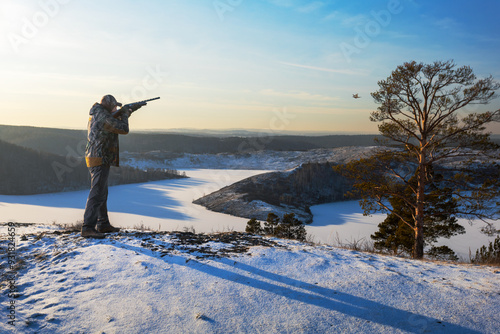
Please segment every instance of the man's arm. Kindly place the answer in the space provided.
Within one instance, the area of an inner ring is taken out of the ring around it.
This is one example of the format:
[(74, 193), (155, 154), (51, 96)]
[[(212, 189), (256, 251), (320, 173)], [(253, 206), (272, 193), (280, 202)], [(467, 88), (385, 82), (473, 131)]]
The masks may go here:
[(130, 115), (131, 114), (127, 111), (122, 113), (120, 117), (121, 118), (114, 118), (111, 114), (107, 117), (106, 118), (104, 125), (104, 130), (114, 133), (123, 135), (129, 133), (129, 126), (128, 119)]
[(159, 97), (155, 97), (157, 98), (153, 98), (141, 101), (130, 103), (125, 105), (119, 110), (113, 110), (112, 115), (113, 113), (113, 117), (117, 118), (120, 116), (122, 112), (129, 111), (129, 115), (144, 106), (147, 105), (147, 102), (157, 100), (161, 98)]

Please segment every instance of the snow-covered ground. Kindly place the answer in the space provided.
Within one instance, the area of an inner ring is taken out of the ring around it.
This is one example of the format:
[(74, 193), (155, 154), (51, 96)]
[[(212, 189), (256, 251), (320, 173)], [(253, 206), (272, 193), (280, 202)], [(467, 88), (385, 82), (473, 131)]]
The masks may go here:
[[(312, 225), (306, 227), (308, 234), (314, 237), (314, 241), (329, 244), (351, 244), (355, 242), (371, 242), (370, 235), (378, 230), (378, 224), (384, 220), (386, 216), (385, 214), (375, 214), (371, 216), (364, 216), (358, 201), (349, 201), (324, 204), (311, 207), (314, 218)], [(465, 261), (469, 261), (470, 255), (474, 256), (477, 249), (492, 242), (495, 238), (486, 236), (479, 229), (486, 224), (478, 220), (472, 222), (472, 226), (466, 219), (458, 219), (458, 223), (462, 225), (466, 230), (465, 234), (454, 236), (450, 239), (442, 238), (438, 239), (437, 246), (445, 245), (454, 250), (458, 257)], [(493, 223), (500, 229), (500, 224), (498, 221)]]
[[(209, 237), (186, 233), (124, 231), (102, 240), (82, 239), (78, 233), (61, 233), (53, 223), (70, 224), (82, 220), (87, 191), (29, 196), (0, 196), (0, 222), (41, 223), (49, 225), (17, 225), (14, 232), (16, 243), (13, 267), (8, 267), (8, 225), (0, 225), (1, 258), (0, 333), (321, 333), (497, 333), (500, 326), (500, 269), (490, 267), (421, 261), (349, 251), (325, 245), (313, 245), (290, 241), (255, 237), (227, 231), (244, 231), (247, 220), (210, 211), (191, 202), (195, 199), (242, 179), (266, 171), (254, 170), (185, 170), (190, 178), (111, 187), (108, 204), (112, 224), (126, 228), (142, 226), (164, 231), (227, 232)], [(314, 222), (306, 229), (316, 242), (347, 242), (369, 237), (384, 216), (363, 217), (357, 201), (313, 206)], [(450, 240), (449, 245), (458, 252), (483, 245), (489, 240), (477, 232), (477, 227), (467, 227), (467, 234)], [(11, 304), (15, 306), (16, 327), (8, 324)], [(9, 282), (19, 293), (13, 298), (9, 298)]]
[[(338, 163), (360, 158), (376, 151), (376, 147), (357, 147), (353, 146), (349, 147), (315, 149), (304, 151), (273, 151), (265, 150), (248, 153), (193, 154), (187, 153), (176, 153), (156, 151), (144, 153), (135, 153), (125, 152), (120, 156), (123, 165), (144, 169), (151, 168), (165, 168), (182, 169), (186, 168), (209, 169), (241, 169), (252, 170), (256, 169), (279, 170), (284, 170), (293, 168), (307, 162), (334, 162)], [(250, 142), (248, 144), (252, 147), (258, 144)]]
[[(154, 230), (171, 231), (175, 230), (180, 231), (187, 229), (201, 232), (244, 231), (248, 219), (240, 218), (210, 211), (201, 206), (193, 204), (193, 200), (247, 177), (265, 172), (261, 170), (236, 170), (193, 169), (185, 170), (190, 179), (168, 180), (139, 184), (110, 187), (108, 206), (112, 223), (117, 226), (131, 228), (143, 225)], [(31, 196), (0, 196), (0, 222), (49, 223), (70, 224), (82, 220), (88, 191), (79, 191)], [(349, 201), (315, 206), (310, 209), (314, 215), (313, 224), (306, 227), (308, 235), (316, 242), (330, 244), (339, 242), (348, 243), (357, 240), (370, 240), (370, 235), (377, 230), (377, 224), (384, 219), (383, 215), (364, 217), (357, 201)], [(467, 234), (441, 241), (456, 251), (458, 255), (465, 259), (469, 258), (469, 247), (474, 255), (475, 250), (494, 239), (479, 232), (479, 224), (470, 227), (467, 222), (461, 221), (467, 230)]]
[[(40, 234), (41, 227), (16, 226), (15, 233), (18, 243), (15, 250), (18, 276), (13, 283), (19, 292), (16, 298), (9, 298), (2, 286), (0, 333), (7, 333), (322, 333), (497, 333), (500, 326), (500, 272), (498, 268), (420, 261), (368, 254), (326, 246), (314, 246), (297, 242), (239, 235), (234, 233), (204, 239), (187, 233), (142, 233), (135, 231), (120, 232), (104, 240), (90, 240), (81, 238), (78, 233), (54, 233), (53, 228), (47, 234)], [(16, 326), (8, 325), (8, 305), (15, 305)], [(7, 226), (0, 226), (1, 245), (5, 250)], [(6, 268), (6, 257), (1, 257), (2, 268)], [(29, 234), (34, 228), (39, 234)]]
[[(264, 172), (257, 170), (185, 170), (189, 178), (151, 182), (147, 183), (116, 186), (109, 188), (108, 207), (111, 223), (117, 226), (124, 227), (144, 226), (156, 230), (173, 230), (194, 229), (198, 232), (212, 232), (232, 230), (243, 231), (246, 225), (247, 219), (222, 214), (210, 211), (201, 206), (191, 203), (196, 199), (247, 177)], [(71, 192), (26, 196), (0, 196), (0, 221), (9, 221), (31, 223), (50, 223), (69, 224), (82, 220), (88, 191)]]

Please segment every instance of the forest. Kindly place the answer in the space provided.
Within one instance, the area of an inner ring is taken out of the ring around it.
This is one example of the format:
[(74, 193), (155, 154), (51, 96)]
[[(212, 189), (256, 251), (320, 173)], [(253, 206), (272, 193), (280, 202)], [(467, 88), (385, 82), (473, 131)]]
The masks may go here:
[[(0, 195), (23, 195), (56, 192), (88, 189), (90, 185), (90, 179), (88, 170), (83, 159), (70, 159), (66, 157), (25, 148), (0, 140), (0, 180)], [(111, 168), (109, 183), (112, 185), (143, 182), (172, 178), (180, 178), (184, 176), (174, 170), (141, 170), (128, 167)]]
[[(120, 137), (120, 150), (123, 151), (143, 153), (153, 151), (159, 151), (177, 153), (209, 154), (226, 153), (252, 153), (263, 150), (284, 151), (304, 151), (321, 148), (334, 148), (352, 146), (362, 147), (378, 145), (376, 140), (381, 139), (382, 135), (368, 134), (356, 134), (350, 135), (338, 134), (314, 136), (310, 135), (295, 135), (251, 134), (243, 136), (230, 135), (214, 135), (202, 133), (192, 134), (149, 132), (132, 132), (127, 135)], [(83, 157), (86, 140), (86, 130), (76, 130), (22, 126), (0, 125), (0, 140), (24, 147), (49, 153), (57, 154), (63, 156), (76, 152)], [(492, 141), (500, 144), (500, 135), (491, 135)]]
[[(281, 135), (269, 135), (265, 134), (250, 136), (217, 136), (201, 134), (197, 135), (191, 134), (144, 132), (132, 132), (127, 135), (120, 137), (120, 150), (134, 152), (165, 151), (180, 153), (250, 153), (262, 150), (289, 151), (304, 151), (317, 148), (331, 148), (349, 146), (371, 146), (375, 144), (376, 135), (337, 135), (315, 136)], [(0, 125), (0, 140), (28, 148), (65, 156), (69, 152), (77, 151), (82, 156), (86, 138), (86, 130), (73, 130), (63, 129)]]

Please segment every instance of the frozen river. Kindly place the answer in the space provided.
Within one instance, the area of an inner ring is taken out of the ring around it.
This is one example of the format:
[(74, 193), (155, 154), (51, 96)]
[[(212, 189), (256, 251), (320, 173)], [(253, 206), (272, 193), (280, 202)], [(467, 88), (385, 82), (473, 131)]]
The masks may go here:
[[(245, 178), (268, 171), (250, 170), (190, 169), (185, 171), (189, 178), (110, 187), (108, 205), (112, 224), (120, 227), (131, 228), (143, 225), (154, 230), (176, 230), (193, 229), (198, 232), (244, 231), (248, 219), (236, 217), (207, 210), (203, 207), (192, 203), (193, 200)], [(26, 196), (0, 196), (0, 220), (29, 223), (51, 223), (68, 224), (82, 221), (88, 191), (71, 192)], [(311, 208), (314, 218), (313, 223), (306, 227), (308, 234), (316, 242), (332, 244), (339, 240), (346, 242), (363, 239), (370, 240), (370, 235), (377, 230), (377, 224), (384, 220), (384, 215), (364, 216), (356, 200), (315, 206)], [(468, 258), (469, 247), (474, 254), (477, 248), (493, 240), (480, 233), (478, 225), (470, 226), (464, 220), (460, 222), (468, 229), (466, 234), (454, 237), (450, 240), (443, 240), (441, 244), (449, 245), (460, 257)]]

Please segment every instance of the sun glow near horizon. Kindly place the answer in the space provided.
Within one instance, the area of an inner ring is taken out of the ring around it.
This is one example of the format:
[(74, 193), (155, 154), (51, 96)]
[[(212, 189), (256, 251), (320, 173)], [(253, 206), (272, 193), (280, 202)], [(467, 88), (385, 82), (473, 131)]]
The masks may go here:
[[(487, 1), (480, 7), (469, 3), (455, 4), (451, 10), (448, 0), (435, 4), (417, 4), (409, 0), (374, 2), (368, 0), (345, 3), (312, 2), (303, 0), (277, 1), (268, 0), (231, 2), (224, 1), (197, 3), (152, 0), (139, 3), (130, 0), (102, 2), (97, 1), (29, 0), (23, 2), (4, 0), (0, 6), (2, 36), (0, 54), (3, 66), (0, 87), (3, 99), (2, 124), (71, 128), (85, 127), (89, 108), (105, 94), (113, 94), (126, 103), (158, 96), (162, 97), (134, 116), (131, 125), (134, 129), (209, 128), (270, 129), (277, 110), (287, 110), (287, 116), (278, 127), (285, 131), (377, 132), (377, 124), (369, 122), (369, 114), (377, 108), (369, 94), (377, 89), (377, 83), (403, 62), (413, 60), (429, 62), (454, 58), (458, 65), (471, 65), (478, 76), (493, 75), (500, 79), (498, 52), (500, 41), (496, 36), (500, 23), (491, 19), (500, 8), (499, 2)], [(479, 110), (496, 110), (500, 104), (498, 99)], [(362, 99), (351, 98), (356, 92)], [(118, 19), (109, 19), (112, 12)]]

